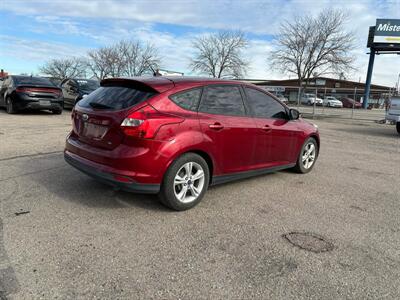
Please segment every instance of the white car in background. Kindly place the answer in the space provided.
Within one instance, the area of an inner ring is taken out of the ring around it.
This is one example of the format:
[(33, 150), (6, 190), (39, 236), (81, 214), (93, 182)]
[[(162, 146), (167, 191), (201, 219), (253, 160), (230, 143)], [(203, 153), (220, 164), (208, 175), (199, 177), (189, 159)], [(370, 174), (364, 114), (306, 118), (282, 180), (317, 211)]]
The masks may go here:
[(332, 96), (328, 96), (324, 98), (323, 102), (325, 106), (330, 107), (337, 107), (341, 108), (343, 107), (343, 103), (339, 100), (336, 98)]
[(286, 104), (288, 103), (288, 99), (283, 95), (281, 94), (277, 94), (276, 97), (282, 102)]
[(400, 134), (400, 96), (394, 96), (396, 97), (392, 97), (388, 109), (386, 113), (386, 120), (388, 121), (395, 122), (396, 124), (396, 128), (398, 133)]
[(313, 105), (315, 101), (315, 104), (321, 106), (323, 105), (323, 101), (322, 99), (317, 97), (315, 94), (310, 93), (306, 93), (302, 96), (301, 101), (301, 103), (304, 104), (309, 105)]

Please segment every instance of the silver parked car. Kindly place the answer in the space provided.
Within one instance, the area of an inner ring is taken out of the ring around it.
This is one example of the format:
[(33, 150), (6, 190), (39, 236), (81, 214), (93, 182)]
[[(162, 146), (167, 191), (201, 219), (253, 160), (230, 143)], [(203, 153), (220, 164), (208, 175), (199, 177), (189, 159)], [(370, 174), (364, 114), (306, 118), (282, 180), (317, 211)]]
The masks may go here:
[(288, 103), (288, 99), (283, 95), (281, 94), (277, 94), (276, 96), (281, 102), (286, 104)]
[(311, 93), (306, 93), (302, 96), (301, 101), (301, 103), (307, 105), (313, 105), (315, 101), (315, 104), (321, 106), (323, 105), (323, 101), (322, 99), (317, 97), (315, 94)]
[(386, 120), (388, 121), (395, 122), (396, 124), (396, 128), (398, 133), (400, 134), (400, 96), (396, 96), (398, 97), (393, 97), (390, 102), (388, 109), (386, 113)]

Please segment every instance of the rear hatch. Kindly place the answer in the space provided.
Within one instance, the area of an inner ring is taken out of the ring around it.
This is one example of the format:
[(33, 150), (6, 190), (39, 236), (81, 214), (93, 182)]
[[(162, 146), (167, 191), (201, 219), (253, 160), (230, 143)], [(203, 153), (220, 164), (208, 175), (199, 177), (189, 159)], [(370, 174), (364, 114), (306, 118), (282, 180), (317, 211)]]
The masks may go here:
[(29, 85), (19, 85), (16, 89), (17, 94), (18, 93), (23, 93), (27, 95), (34, 100), (38, 99), (39, 100), (57, 100), (60, 98), (61, 94), (61, 89), (53, 86), (49, 86)]
[(16, 93), (22, 93), (36, 100), (40, 100), (41, 99), (47, 102), (51, 100), (55, 100), (60, 98), (61, 94), (61, 89), (56, 86), (47, 78), (42, 77), (24, 76), (14, 76), (14, 80), (16, 85)]
[(161, 86), (151, 84), (135, 79), (109, 79), (101, 81), (101, 87), (96, 90), (79, 102), (75, 107), (72, 114), (73, 122), (73, 132), (81, 142), (97, 147), (105, 149), (113, 149), (122, 143), (125, 135), (121, 127), (121, 123), (131, 111), (146, 105), (147, 100), (168, 89), (173, 87), (173, 82), (167, 81), (171, 84), (165, 84)]

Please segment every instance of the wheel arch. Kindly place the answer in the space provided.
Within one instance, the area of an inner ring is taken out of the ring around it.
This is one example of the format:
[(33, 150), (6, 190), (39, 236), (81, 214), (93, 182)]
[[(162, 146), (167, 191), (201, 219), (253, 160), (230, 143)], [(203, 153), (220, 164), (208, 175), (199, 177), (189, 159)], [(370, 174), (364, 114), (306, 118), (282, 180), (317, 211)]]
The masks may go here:
[(174, 161), (176, 160), (183, 155), (189, 153), (194, 153), (198, 155), (203, 158), (206, 162), (208, 166), (209, 170), (209, 179), (210, 183), (211, 183), (213, 175), (215, 168), (216, 167), (213, 159), (211, 155), (205, 151), (201, 149), (196, 148), (194, 149), (185, 149), (185, 150), (178, 153), (170, 160), (163, 173), (165, 174)]
[(202, 150), (192, 150), (185, 153), (194, 153), (202, 157), (206, 162), (208, 166), (209, 170), (209, 183), (213, 182), (212, 181), (213, 174), (214, 168), (214, 164), (212, 159), (210, 155), (206, 152)]
[(317, 155), (319, 155), (320, 149), (320, 139), (318, 135), (319, 134), (312, 133), (314, 134), (309, 135), (309, 138), (313, 138), (315, 139), (317, 143), (318, 149)]

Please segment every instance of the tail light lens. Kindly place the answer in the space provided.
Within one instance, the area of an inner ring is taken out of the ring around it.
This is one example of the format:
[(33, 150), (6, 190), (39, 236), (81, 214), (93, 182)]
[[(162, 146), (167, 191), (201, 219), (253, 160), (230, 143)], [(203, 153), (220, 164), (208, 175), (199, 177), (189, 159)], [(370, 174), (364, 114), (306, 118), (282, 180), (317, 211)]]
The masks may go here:
[(17, 89), (16, 87), (16, 92), (30, 93), (31, 92), (39, 92), (52, 93), (57, 95), (57, 97), (61, 96), (62, 91), (58, 89), (46, 88), (36, 88), (22, 87), (18, 87)]
[(126, 118), (122, 121), (121, 126), (122, 130), (127, 136), (150, 139), (155, 137), (159, 129), (163, 126), (173, 124), (177, 124), (183, 121), (181, 117), (164, 113), (158, 111), (150, 105), (147, 105), (143, 107), (132, 113)]

